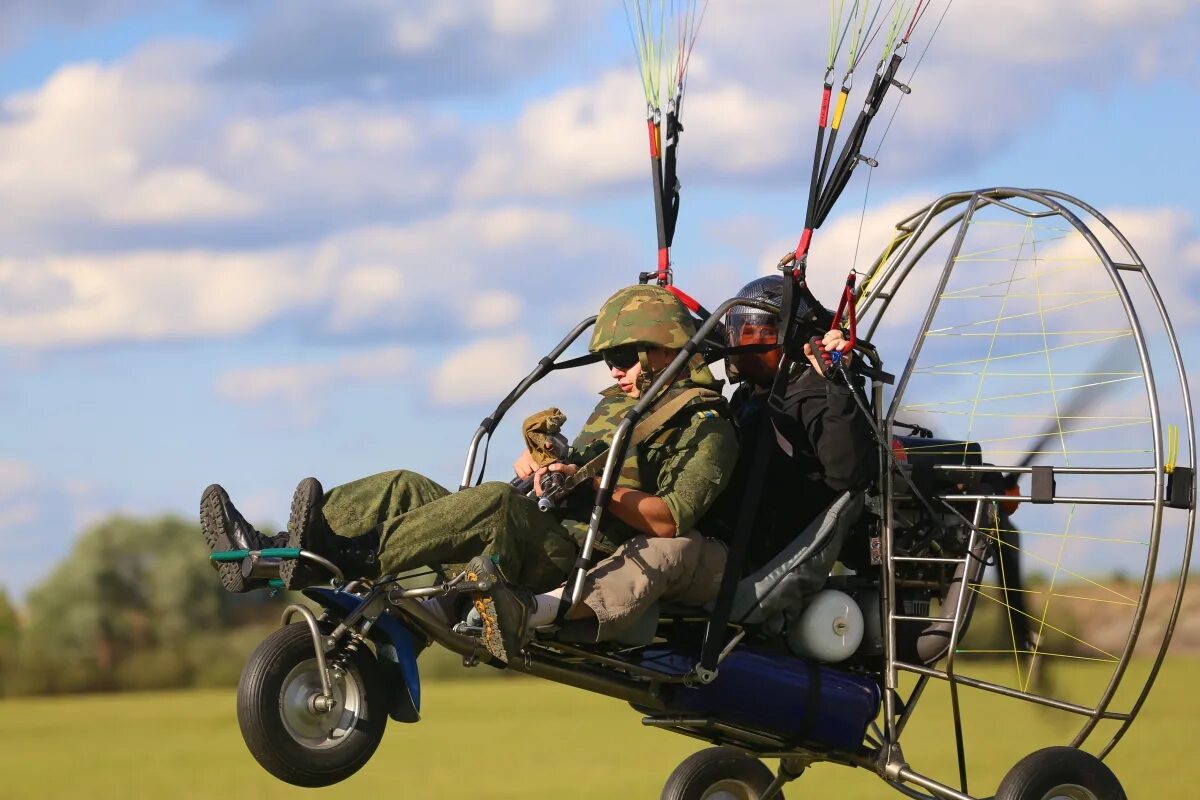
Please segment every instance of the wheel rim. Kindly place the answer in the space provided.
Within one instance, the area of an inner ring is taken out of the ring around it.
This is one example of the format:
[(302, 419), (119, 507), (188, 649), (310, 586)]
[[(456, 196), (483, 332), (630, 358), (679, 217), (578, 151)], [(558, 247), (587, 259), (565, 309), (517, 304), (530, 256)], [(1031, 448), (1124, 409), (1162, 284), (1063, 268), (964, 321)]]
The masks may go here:
[(312, 658), (297, 664), (284, 679), (280, 693), (280, 714), (284, 727), (292, 738), (304, 746), (315, 749), (325, 749), (338, 746), (356, 728), (363, 706), (364, 695), (358, 673), (352, 669), (330, 687), (336, 703), (331, 712), (321, 713), (310, 710), (309, 699), (321, 693), (322, 689), (316, 659)]
[(757, 791), (747, 784), (741, 781), (732, 779), (725, 779), (709, 787), (702, 796), (701, 800), (757, 800), (760, 796)]
[(1043, 796), (1042, 800), (1099, 800), (1098, 796), (1090, 790), (1077, 784), (1063, 784), (1052, 789)]

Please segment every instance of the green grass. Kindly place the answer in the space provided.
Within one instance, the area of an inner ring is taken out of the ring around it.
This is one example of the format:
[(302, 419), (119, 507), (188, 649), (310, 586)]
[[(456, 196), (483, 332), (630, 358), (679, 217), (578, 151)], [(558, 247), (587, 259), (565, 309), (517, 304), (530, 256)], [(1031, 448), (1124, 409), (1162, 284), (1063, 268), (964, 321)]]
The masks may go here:
[[(378, 753), (360, 773), (339, 787), (318, 791), (300, 790), (278, 782), (262, 771), (246, 752), (237, 727), (232, 689), (0, 701), (0, 798), (219, 798), (223, 800), (250, 798), (387, 796), (401, 798), (654, 798), (676, 763), (704, 745), (685, 737), (640, 726), (638, 714), (620, 702), (529, 678), (503, 681), (442, 681), (425, 686), (424, 721), (414, 725), (391, 724)], [(1192, 797), (1200, 768), (1188, 735), (1200, 710), (1196, 682), (1200, 660), (1170, 658), (1142, 715), (1109, 760), (1133, 800)], [(1072, 729), (1050, 714), (988, 697), (971, 701), (966, 743), (983, 776), (973, 792), (988, 794), (1005, 769), (1031, 749), (1068, 740)], [(953, 740), (945, 726), (947, 704), (943, 693), (931, 692), (905, 736), (907, 757), (916, 769), (952, 778)], [(847, 800), (899, 797), (868, 772), (818, 764), (788, 790), (789, 797)], [(1057, 673), (1058, 682), (1085, 687), (1098, 679), (1086, 667)]]

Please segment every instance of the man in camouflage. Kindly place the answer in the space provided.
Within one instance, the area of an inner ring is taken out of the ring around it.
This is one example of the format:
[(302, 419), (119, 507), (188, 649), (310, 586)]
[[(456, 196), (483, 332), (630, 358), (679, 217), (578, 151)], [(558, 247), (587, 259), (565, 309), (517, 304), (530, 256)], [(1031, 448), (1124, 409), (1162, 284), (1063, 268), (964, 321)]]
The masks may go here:
[[(396, 471), (364, 478), (324, 492), (316, 478), (302, 480), (294, 494), (287, 536), (265, 537), (247, 523), (220, 486), (209, 486), (201, 500), (201, 526), (210, 550), (296, 546), (329, 559), (349, 576), (373, 577), (435, 564), (468, 564), (468, 572), (498, 583), (492, 596), (480, 598), (476, 605), (485, 618), (488, 649), (506, 660), (527, 636), (525, 623), (509, 624), (499, 619), (521, 605), (521, 596), (507, 589), (510, 582), (542, 593), (562, 583), (576, 559), (590, 513), (589, 482), (584, 482), (562, 507), (547, 513), (506, 483), (487, 483), (452, 493), (416, 472)], [(723, 488), (736, 457), (736, 439), (717, 383), (702, 362), (696, 362), (688, 376), (669, 387), (650, 412), (687, 390), (696, 390), (683, 408), (627, 454), (601, 531), (600, 550), (607, 553), (640, 534), (668, 538), (687, 533)], [(589, 350), (603, 353), (617, 384), (607, 389), (563, 462), (539, 468), (533, 484), (540, 491), (541, 476), (549, 469), (569, 475), (605, 450), (619, 420), (693, 332), (692, 319), (668, 291), (654, 286), (631, 286), (617, 292), (602, 306)], [(288, 588), (298, 588), (324, 578), (319, 569), (299, 560), (285, 560), (279, 572)], [(226, 589), (242, 592), (260, 585), (243, 578), (236, 564), (218, 565)], [(593, 601), (597, 618), (606, 613), (603, 601)]]

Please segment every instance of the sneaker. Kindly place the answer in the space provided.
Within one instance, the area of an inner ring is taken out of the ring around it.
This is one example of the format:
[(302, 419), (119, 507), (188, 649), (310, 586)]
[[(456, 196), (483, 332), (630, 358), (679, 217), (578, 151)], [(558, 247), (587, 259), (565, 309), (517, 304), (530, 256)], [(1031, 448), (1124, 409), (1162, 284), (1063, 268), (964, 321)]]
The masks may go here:
[(529, 625), (529, 619), (535, 603), (532, 593), (523, 587), (511, 584), (504, 580), (489, 557), (479, 555), (466, 565), (467, 579), (484, 584), (492, 583), (491, 591), (476, 593), (474, 600), (474, 607), (482, 622), (484, 644), (489, 653), (506, 664), (518, 655), (531, 638), (532, 631)]
[[(200, 506), (201, 529), (210, 553), (233, 550), (257, 550), (276, 545), (274, 540), (280, 537), (269, 538), (261, 534), (249, 524), (232, 503), (226, 491), (221, 486), (213, 484), (206, 488), (202, 495)], [(210, 562), (219, 573), (223, 586), (227, 591), (239, 593), (266, 586), (266, 579), (247, 579), (242, 575), (240, 562)]]
[[(323, 515), (324, 493), (319, 480), (310, 477), (302, 480), (295, 489), (289, 518), (287, 546), (309, 551), (330, 561), (342, 570), (347, 579), (379, 577), (378, 551), (379, 537), (375, 532), (352, 538), (338, 537), (329, 527)], [(321, 566), (305, 559), (284, 559), (278, 571), (286, 589), (296, 589), (327, 581), (330, 576), (329, 571)]]

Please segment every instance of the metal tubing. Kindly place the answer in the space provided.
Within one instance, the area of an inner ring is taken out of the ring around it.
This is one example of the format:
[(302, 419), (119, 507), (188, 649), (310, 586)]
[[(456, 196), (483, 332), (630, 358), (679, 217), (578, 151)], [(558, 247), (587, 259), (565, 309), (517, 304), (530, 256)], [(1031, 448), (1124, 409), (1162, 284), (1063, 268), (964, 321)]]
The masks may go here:
[[(1161, 498), (1119, 498), (1097, 497), (1077, 497), (1057, 496), (1045, 505), (1054, 504), (1109, 505), (1149, 506), (1161, 507)], [(936, 499), (948, 502), (1004, 501), (1009, 502), (1032, 502), (1032, 497), (1025, 495), (984, 494), (966, 494), (962, 495), (937, 495)]]
[(687, 679), (687, 675), (675, 675), (632, 664), (559, 642), (554, 642), (553, 647), (571, 655), (585, 658), (590, 661), (623, 670), (633, 676), (643, 678), (662, 683), (684, 683)]
[(344, 573), (339, 567), (329, 560), (313, 552), (306, 550), (301, 550), (298, 557), (317, 563), (333, 573), (339, 583), (343, 583), (345, 579)]
[[(1154, 475), (1159, 471), (1156, 467), (1111, 468), (1107, 467), (1062, 467), (1056, 466), (1052, 468), (1055, 475)], [(985, 465), (957, 465), (937, 464), (932, 466), (935, 471), (980, 473), (1023, 474), (1032, 473), (1036, 467), (1030, 466), (1022, 467), (1018, 466), (1012, 467)]]
[[(889, 464), (885, 464), (885, 531), (881, 541), (883, 581), (881, 593), (884, 598), (885, 619), (884, 632), (885, 658), (885, 685), (884, 700), (887, 744), (894, 744), (897, 740), (895, 724), (895, 693), (898, 688), (895, 626), (894, 622), (895, 570), (892, 551), (895, 520), (892, 498), (894, 490), (893, 471)], [(964, 240), (979, 199), (977, 192), (972, 194), (962, 215), (955, 241), (945, 264), (922, 323), (922, 332), (929, 328), (952, 271), (955, 259)], [(885, 431), (887, 442), (891, 440), (895, 415), (920, 353), (924, 340), (924, 336), (917, 336), (885, 418)]]
[[(636, 423), (665, 389), (672, 384), (688, 362), (729, 309), (735, 306), (749, 306), (768, 311), (775, 310), (773, 306), (757, 301), (736, 297), (725, 301), (698, 328), (693, 336), (645, 392), (640, 395), (637, 403), (624, 417), (614, 433), (608, 452), (584, 542), (579, 557), (580, 565), (589, 565), (608, 500), (616, 481), (617, 465), (623, 461), (628, 441)], [(574, 608), (582, 598), (587, 567), (581, 566), (575, 569), (569, 607)]]
[(291, 604), (285, 608), (281, 616), (281, 625), (288, 625), (293, 614), (301, 615), (308, 627), (313, 640), (316, 660), (322, 688), (322, 697), (333, 699), (331, 686), (328, 675), (324, 653), (324, 641), (319, 629), (318, 622), (312, 611), (305, 606), (298, 604)]
[(662, 701), (651, 691), (649, 685), (625, 681), (580, 664), (561, 665), (527, 652), (526, 660), (515, 659), (508, 668), (535, 676), (618, 699), (645, 708), (660, 709), (664, 707)]
[(646, 717), (642, 719), (643, 725), (650, 727), (660, 727), (669, 729), (692, 728), (699, 728), (703, 731), (709, 731), (733, 737), (737, 740), (743, 741), (780, 750), (784, 750), (788, 747), (782, 739), (713, 720), (704, 718), (684, 717)]
[(1013, 689), (989, 682), (960, 675), (951, 676), (944, 672), (920, 665), (897, 661), (896, 668), (898, 669), (947, 681), (954, 681), (970, 687), (1017, 699), (1021, 699), (1094, 719), (1125, 719), (1129, 715), (1112, 712), (1106, 712)]
[[(1041, 193), (1069, 202), (1086, 211), (1103, 225), (1125, 249), (1133, 262), (1141, 267), (1140, 273), (1157, 308), (1174, 361), (1183, 401), (1184, 418), (1188, 433), (1190, 468), (1195, 469), (1196, 464), (1194, 418), (1189, 385), (1175, 332), (1160, 294), (1141, 258), (1124, 235), (1096, 209), (1076, 198), (1054, 191), (1044, 191)], [(1185, 568), (1181, 570), (1171, 611), (1157, 655), (1141, 692), (1131, 708), (1128, 721), (1124, 723), (1097, 755), (1103, 759), (1122, 737), (1143, 704), (1157, 677), (1171, 640), (1181, 607), (1183, 594), (1186, 587), (1194, 536), (1196, 510), (1194, 505), (1188, 512), (1184, 550), (1181, 561)]]
[(948, 800), (977, 800), (967, 795), (962, 793), (920, 774), (906, 766), (899, 769), (898, 776), (901, 780), (918, 785), (931, 792), (936, 796)]
[(554, 362), (584, 331), (595, 323), (597, 317), (593, 315), (580, 322), (542, 359), (538, 363), (497, 406), (493, 412), (481, 422), (474, 435), (470, 444), (461, 482), (460, 490), (468, 487), (471, 483), (474, 471), (474, 464), (479, 445), (485, 435), (489, 437), (511, 407), (532, 385), (540, 380), (552, 370)]

